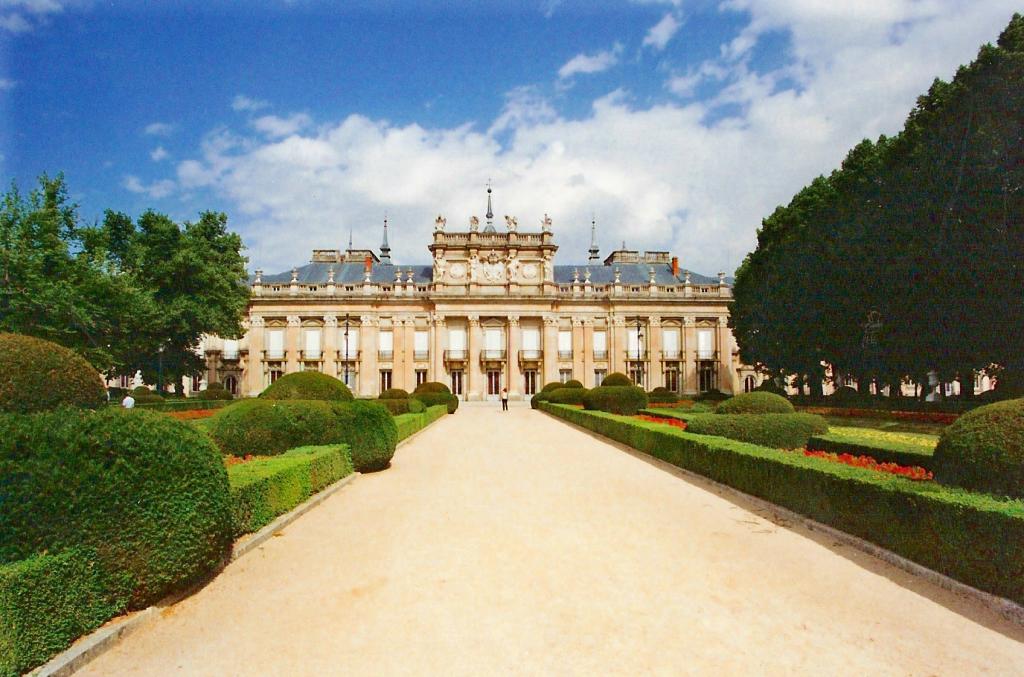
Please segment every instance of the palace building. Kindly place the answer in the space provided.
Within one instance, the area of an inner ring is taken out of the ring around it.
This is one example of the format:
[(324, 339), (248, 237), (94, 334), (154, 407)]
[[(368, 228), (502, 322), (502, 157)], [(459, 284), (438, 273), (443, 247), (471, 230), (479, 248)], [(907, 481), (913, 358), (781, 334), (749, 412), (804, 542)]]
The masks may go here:
[[(752, 389), (760, 380), (752, 368), (742, 366), (727, 320), (731, 289), (723, 273), (711, 278), (681, 268), (678, 259), (667, 252), (619, 249), (600, 259), (592, 222), (592, 242), (586, 262), (559, 264), (551, 220), (546, 215), (538, 230), (520, 230), (516, 218), (506, 216), (500, 230), (495, 227), (489, 187), (483, 227), (474, 215), (464, 230), (450, 229), (441, 215), (434, 222), (430, 264), (398, 264), (391, 259), (386, 220), (380, 253), (359, 248), (314, 250), (308, 264), (274, 275), (254, 271), (244, 337), (233, 341), (208, 336), (203, 345), (207, 360), (206, 381), (219, 381), (239, 396), (254, 396), (284, 373), (315, 369), (344, 380), (358, 397), (372, 397), (391, 387), (412, 391), (420, 382), (441, 381), (466, 400), (494, 398), (506, 387), (512, 399), (527, 398), (549, 382), (576, 379), (593, 388), (610, 372), (622, 371), (649, 390), (662, 385), (685, 396), (716, 388), (726, 393)], [(201, 388), (197, 379), (189, 390)]]

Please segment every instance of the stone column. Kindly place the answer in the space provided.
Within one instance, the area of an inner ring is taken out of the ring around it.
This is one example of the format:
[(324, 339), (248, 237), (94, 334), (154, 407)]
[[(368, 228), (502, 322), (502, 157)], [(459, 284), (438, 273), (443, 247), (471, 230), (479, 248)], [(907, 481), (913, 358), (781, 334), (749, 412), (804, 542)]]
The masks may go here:
[(594, 367), (593, 344), (594, 320), (591, 318), (586, 318), (582, 320), (583, 326), (582, 356), (583, 372), (580, 379), (587, 388), (594, 387)]
[(506, 332), (507, 350), (508, 380), (506, 386), (509, 392), (509, 398), (515, 400), (521, 399), (523, 390), (522, 378), (518, 359), (521, 342), (521, 333), (518, 315), (509, 315)]
[(683, 320), (682, 343), (683, 356), (681, 368), (682, 389), (684, 393), (691, 394), (696, 393), (698, 389), (698, 384), (696, 370), (696, 354), (697, 346), (695, 320), (693, 316), (685, 316)]
[(250, 328), (247, 333), (249, 353), (246, 368), (243, 374), (242, 381), (239, 385), (239, 393), (243, 396), (255, 396), (262, 392), (264, 381), (264, 373), (265, 365), (263, 361), (263, 352), (265, 345), (265, 327), (263, 318), (259, 316), (250, 316)]
[(541, 386), (558, 380), (558, 317), (552, 314), (544, 314), (543, 319), (543, 384), (539, 384), (538, 393)]
[(444, 365), (444, 348), (446, 341), (446, 335), (447, 329), (444, 315), (439, 315), (435, 314), (432, 319), (433, 327), (433, 335), (431, 343), (431, 361), (433, 368), (433, 373), (429, 376), (430, 380), (443, 383), (450, 385), (446, 376)]
[(287, 317), (287, 325), (285, 341), (286, 365), (286, 372), (291, 373), (299, 370), (299, 351), (303, 346), (300, 345), (301, 337), (301, 317), (293, 315)]
[(647, 384), (647, 390), (651, 390), (655, 387), (664, 385), (663, 366), (661, 351), (663, 343), (662, 337), (661, 318), (657, 316), (650, 316), (648, 322), (648, 348), (650, 359), (648, 363), (650, 372)]
[(719, 388), (722, 392), (731, 393), (736, 393), (738, 389), (737, 375), (732, 368), (732, 358), (731, 333), (727, 325), (727, 317), (718, 317), (718, 324), (716, 334), (718, 354)]
[(480, 352), (483, 347), (483, 337), (478, 315), (468, 315), (468, 337), (467, 354), (469, 383), (466, 388), (467, 400), (484, 400), (484, 377), (480, 362)]
[(360, 359), (359, 363), (358, 384), (359, 394), (364, 397), (376, 397), (378, 389), (377, 358), (378, 342), (377, 329), (378, 321), (376, 317), (364, 314), (361, 319), (359, 343)]
[(338, 354), (338, 323), (336, 315), (325, 315), (322, 339), (321, 349), (324, 368), (324, 373), (336, 378), (338, 377), (338, 366), (337, 362)]
[(573, 358), (572, 360), (573, 378), (585, 383), (586, 379), (586, 374), (584, 370), (584, 355), (585, 349), (583, 319), (575, 317), (571, 319), (572, 333), (572, 344)]
[(621, 316), (613, 316), (610, 331), (611, 346), (610, 351), (610, 369), (614, 372), (627, 373), (626, 362), (626, 352), (628, 347), (625, 318)]
[(405, 348), (403, 356), (403, 366), (402, 370), (404, 385), (400, 386), (409, 392), (413, 391), (415, 387), (415, 318), (410, 315), (403, 317), (404, 332), (404, 342)]

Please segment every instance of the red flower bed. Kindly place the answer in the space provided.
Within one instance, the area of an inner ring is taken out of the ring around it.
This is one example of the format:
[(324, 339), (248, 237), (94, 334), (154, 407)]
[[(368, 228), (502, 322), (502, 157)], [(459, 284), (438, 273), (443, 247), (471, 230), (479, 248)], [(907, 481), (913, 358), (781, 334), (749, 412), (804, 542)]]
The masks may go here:
[(210, 417), (219, 410), (213, 409), (206, 409), (204, 410), (198, 410), (176, 411), (167, 412), (170, 416), (179, 420), (192, 420)]
[(686, 430), (686, 422), (678, 419), (657, 417), (646, 415), (635, 415), (634, 418), (644, 421), (668, 425), (675, 427), (681, 430)]
[(227, 455), (222, 458), (226, 467), (242, 464), (253, 460), (258, 457), (253, 454), (247, 454), (243, 457), (240, 457), (232, 455)]
[(650, 403), (648, 408), (689, 408), (693, 406), (694, 402), (691, 400), (681, 400), (673, 403)]
[(899, 475), (911, 480), (924, 481), (933, 479), (933, 473), (919, 466), (902, 466), (892, 462), (880, 463), (870, 456), (854, 456), (848, 453), (838, 454), (829, 452), (805, 449), (803, 453), (806, 456), (825, 459), (829, 461), (862, 468)]

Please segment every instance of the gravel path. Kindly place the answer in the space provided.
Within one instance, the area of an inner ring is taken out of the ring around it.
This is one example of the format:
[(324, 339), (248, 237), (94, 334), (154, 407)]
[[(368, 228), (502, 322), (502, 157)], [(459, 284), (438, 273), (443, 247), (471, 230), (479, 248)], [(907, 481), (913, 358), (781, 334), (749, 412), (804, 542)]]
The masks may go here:
[(83, 675), (294, 675), (679, 674), (1024, 675), (1024, 631), (984, 608), (815, 533), (781, 524), (678, 474), (521, 405), (502, 415), (495, 406), (467, 406), (431, 427), (399, 451), (390, 470), (362, 476), (250, 554), (235, 562), (200, 592), (165, 611), (163, 616), (84, 668)]

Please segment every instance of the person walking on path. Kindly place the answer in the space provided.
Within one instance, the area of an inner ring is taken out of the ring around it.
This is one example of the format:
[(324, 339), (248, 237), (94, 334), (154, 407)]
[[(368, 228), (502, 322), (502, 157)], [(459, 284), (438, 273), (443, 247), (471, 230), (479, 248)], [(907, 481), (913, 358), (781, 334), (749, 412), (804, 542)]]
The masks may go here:
[(508, 411), (508, 393), (507, 388), (503, 388), (500, 395), (502, 407), (502, 411)]

